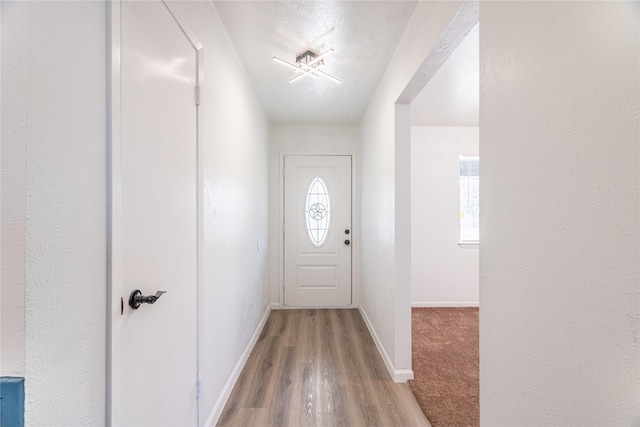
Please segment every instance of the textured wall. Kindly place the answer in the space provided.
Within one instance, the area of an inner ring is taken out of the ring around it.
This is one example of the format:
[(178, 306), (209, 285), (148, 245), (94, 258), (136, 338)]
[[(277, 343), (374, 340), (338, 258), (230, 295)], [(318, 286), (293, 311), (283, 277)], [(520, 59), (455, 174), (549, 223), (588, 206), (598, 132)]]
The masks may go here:
[(224, 389), (237, 363), (269, 306), (268, 151), (269, 125), (252, 86), (235, 52), (213, 3), (176, 1), (169, 4), (189, 33), (195, 36), (203, 45), (204, 72), (202, 90), (201, 119), (203, 123), (202, 147), (204, 205), (203, 254), (203, 323), (201, 327), (201, 366), (202, 388), (200, 421), (212, 420), (220, 412)]
[[(396, 284), (395, 267), (396, 257), (395, 212), (396, 196), (395, 129), (396, 101), (460, 6), (460, 2), (421, 2), (417, 5), (413, 15), (382, 79), (372, 98), (361, 124), (361, 150), (359, 175), (360, 193), (359, 211), (361, 236), (360, 243), (360, 303), (391, 362), (399, 370), (410, 369), (410, 282)], [(406, 301), (399, 301), (397, 297), (406, 294)]]
[(412, 291), (411, 300), (413, 306), (444, 306), (477, 305), (479, 300), (479, 246), (458, 246), (460, 230), (459, 209), (460, 205), (459, 188), (459, 154), (477, 155), (479, 148), (479, 128), (472, 126), (455, 127), (441, 126), (412, 126), (411, 147), (412, 251)]
[(105, 157), (106, 148), (105, 51), (105, 4), (101, 2), (23, 2), (19, 13), (26, 13), (26, 39), (22, 49), (27, 62), (27, 79), (16, 101), (27, 101), (26, 290), (26, 402), (25, 424), (30, 425), (98, 425), (104, 423), (105, 381), (106, 198)]
[(640, 322), (639, 239), (640, 235), (639, 182), (639, 2), (481, 2), (480, 49), (480, 149), (482, 161), (482, 206), (480, 268), (480, 387), (482, 424), (487, 426), (636, 425), (640, 420)]
[(0, 92), (1, 112), (1, 159), (2, 181), (0, 200), (2, 210), (1, 225), (1, 252), (0, 327), (0, 375), (24, 376), (25, 338), (25, 248), (26, 241), (25, 216), (26, 193), (25, 189), (27, 144), (27, 99), (24, 95), (27, 78), (27, 59), (25, 54), (27, 17), (26, 8), (15, 2), (0, 2), (1, 72), (2, 76)]

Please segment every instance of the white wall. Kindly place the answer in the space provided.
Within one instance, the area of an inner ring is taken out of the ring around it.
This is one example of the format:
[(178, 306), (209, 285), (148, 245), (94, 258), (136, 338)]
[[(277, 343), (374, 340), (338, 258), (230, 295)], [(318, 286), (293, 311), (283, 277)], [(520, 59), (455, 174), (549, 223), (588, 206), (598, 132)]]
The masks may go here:
[(480, 387), (482, 424), (487, 426), (528, 425), (637, 425), (640, 420), (640, 298), (639, 120), (639, 2), (481, 2), (480, 49), (480, 147), (482, 162), (482, 207), (480, 267)]
[(215, 422), (233, 385), (232, 378), (237, 372), (237, 365), (269, 307), (269, 262), (268, 159), (269, 124), (251, 84), (235, 52), (213, 3), (176, 1), (169, 4), (188, 31), (202, 43), (204, 59), (204, 78), (202, 89), (201, 119), (203, 123), (204, 224), (203, 285), (203, 314), (201, 358), (202, 391), (200, 421)]
[[(3, 110), (2, 131), (3, 179), (15, 184), (2, 189), (3, 306), (3, 357), (15, 352), (19, 374), (20, 337), (25, 340), (26, 423), (30, 425), (103, 425), (105, 420), (106, 180), (106, 8), (104, 2), (2, 2), (2, 102)], [(201, 421), (222, 408), (224, 393), (234, 369), (269, 307), (268, 264), (268, 215), (255, 213), (268, 212), (268, 122), (211, 2), (179, 3), (171, 6), (205, 47), (205, 77), (202, 102), (204, 186), (204, 337), (201, 354), (203, 380)], [(19, 259), (15, 264), (5, 254), (9, 226), (20, 244), (20, 235), (25, 235), (26, 265), (26, 332), (19, 333), (9, 352), (5, 346), (4, 325), (20, 323), (20, 309), (5, 312), (5, 268), (20, 271)], [(22, 155), (27, 197), (20, 193), (20, 173), (5, 167), (4, 162), (16, 158), (15, 170)], [(20, 195), (26, 200), (24, 219), (19, 215)], [(17, 219), (5, 223), (8, 213)], [(18, 223), (25, 222), (26, 232)]]
[(281, 154), (286, 153), (303, 153), (307, 154), (331, 152), (349, 154), (358, 152), (360, 133), (358, 126), (272, 126), (270, 134), (269, 161), (269, 201), (270, 233), (272, 237), (270, 241), (270, 252), (271, 256), (270, 269), (270, 278), (271, 288), (270, 301), (274, 306), (280, 304), (282, 283), (281, 278), (282, 257), (281, 234), (282, 205), (281, 170)]
[[(15, 339), (7, 349), (3, 338), (3, 360), (6, 352), (13, 361), (11, 370), (19, 374), (23, 353), (26, 397), (25, 424), (30, 425), (99, 425), (104, 423), (105, 380), (106, 222), (105, 174), (106, 162), (106, 65), (105, 4), (101, 2), (2, 2), (2, 108), (3, 184), (9, 184), (3, 190), (3, 266), (3, 335), (6, 317), (17, 326)], [(7, 301), (15, 301), (18, 307), (4, 312)], [(20, 305), (23, 291), (25, 320)], [(4, 161), (17, 160), (5, 169)], [(24, 332), (19, 331), (24, 321)]]
[(475, 126), (412, 126), (411, 131), (411, 217), (412, 230), (411, 251), (411, 296), (412, 306), (424, 307), (435, 306), (477, 306), (479, 301), (479, 246), (459, 245), (460, 222), (459, 217), (459, 154), (479, 155), (479, 128)]
[(27, 140), (26, 125), (27, 109), (25, 91), (27, 84), (27, 59), (23, 52), (26, 42), (27, 13), (24, 7), (12, 2), (0, 2), (1, 27), (1, 54), (0, 60), (2, 77), (0, 91), (1, 115), (1, 155), (2, 183), (0, 201), (2, 209), (1, 226), (1, 251), (0, 326), (0, 347), (2, 351), (0, 359), (0, 376), (24, 376), (25, 338), (25, 294), (26, 218), (25, 214), (26, 196), (25, 188), (26, 168)]
[[(411, 359), (410, 332), (410, 280), (398, 282), (396, 276), (396, 197), (396, 161), (395, 157), (396, 123), (396, 101), (460, 6), (461, 1), (419, 2), (387, 69), (369, 105), (361, 124), (360, 189), (360, 301), (361, 307), (378, 342), (387, 365), (395, 379), (402, 380), (410, 377)], [(408, 108), (401, 108), (400, 114), (409, 113)], [(407, 116), (407, 134), (409, 124)], [(402, 199), (408, 198), (406, 193)], [(409, 193), (409, 187), (404, 192)]]

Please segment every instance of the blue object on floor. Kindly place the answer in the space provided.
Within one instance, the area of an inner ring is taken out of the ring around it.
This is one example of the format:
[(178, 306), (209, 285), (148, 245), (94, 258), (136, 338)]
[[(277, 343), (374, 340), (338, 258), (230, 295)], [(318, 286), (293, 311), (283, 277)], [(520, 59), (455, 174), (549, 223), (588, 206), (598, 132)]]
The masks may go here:
[(0, 377), (0, 427), (24, 427), (24, 378), (18, 377)]

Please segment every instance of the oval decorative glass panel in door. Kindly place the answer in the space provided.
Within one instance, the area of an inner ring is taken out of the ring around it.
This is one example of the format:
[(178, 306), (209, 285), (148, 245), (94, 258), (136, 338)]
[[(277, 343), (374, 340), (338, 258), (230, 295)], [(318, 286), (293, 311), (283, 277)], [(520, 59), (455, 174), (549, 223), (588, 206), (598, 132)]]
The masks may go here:
[(330, 222), (330, 201), (329, 196), (325, 182), (321, 177), (316, 177), (312, 179), (307, 192), (305, 207), (305, 213), (308, 236), (315, 247), (321, 247), (325, 242), (328, 235), (328, 231)]

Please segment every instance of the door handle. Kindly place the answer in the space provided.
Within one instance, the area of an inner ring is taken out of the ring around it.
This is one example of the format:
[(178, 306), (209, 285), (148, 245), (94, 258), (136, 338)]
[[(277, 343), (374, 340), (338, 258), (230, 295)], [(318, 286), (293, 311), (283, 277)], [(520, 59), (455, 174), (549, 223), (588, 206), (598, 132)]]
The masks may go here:
[(140, 305), (144, 303), (149, 304), (153, 304), (167, 291), (157, 291), (155, 295), (144, 296), (140, 290), (134, 290), (130, 295), (129, 302), (129, 306), (133, 309), (138, 309)]
[(350, 239), (349, 241), (348, 239), (344, 241), (345, 245), (348, 245), (346, 246), (350, 245), (351, 241), (350, 243)]

